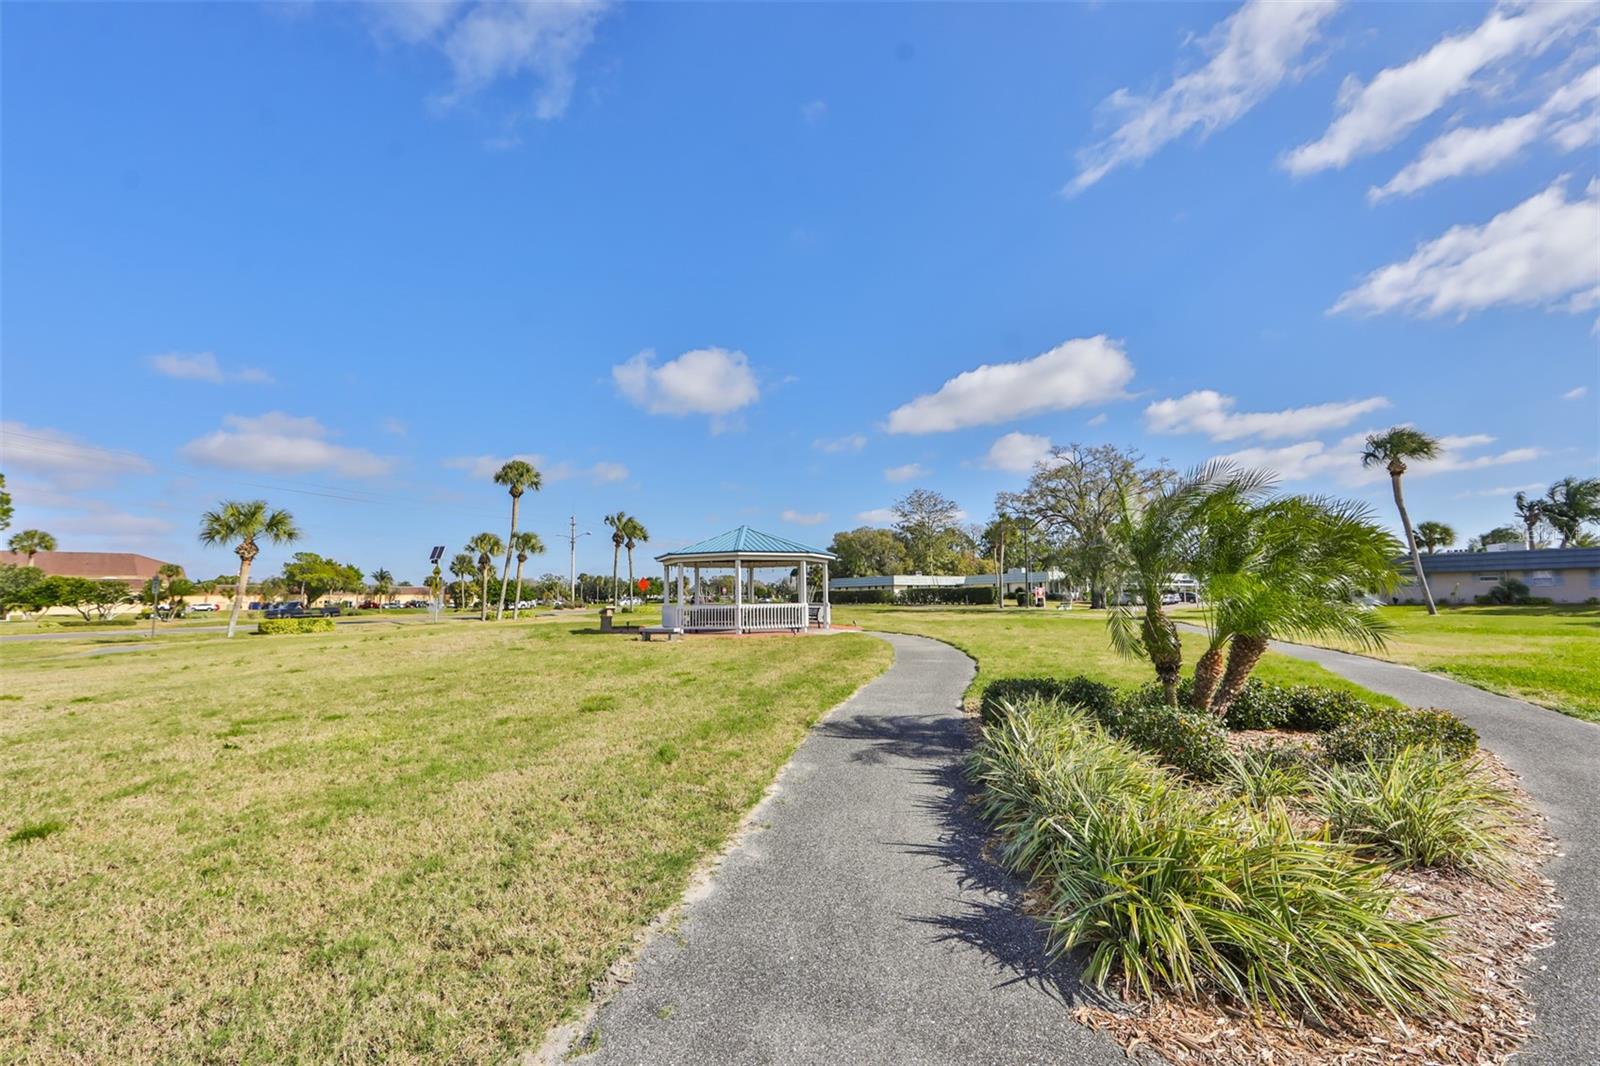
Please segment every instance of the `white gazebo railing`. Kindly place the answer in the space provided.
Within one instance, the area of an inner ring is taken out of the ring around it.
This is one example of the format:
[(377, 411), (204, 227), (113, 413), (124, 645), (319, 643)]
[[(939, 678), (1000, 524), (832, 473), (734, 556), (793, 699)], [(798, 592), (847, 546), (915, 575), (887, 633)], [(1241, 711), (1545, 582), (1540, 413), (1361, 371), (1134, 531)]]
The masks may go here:
[(821, 604), (783, 603), (737, 605), (727, 604), (687, 605), (683, 607), (669, 603), (663, 607), (662, 624), (666, 627), (691, 632), (739, 631), (746, 632), (803, 630), (809, 625), (826, 625), (826, 615)]

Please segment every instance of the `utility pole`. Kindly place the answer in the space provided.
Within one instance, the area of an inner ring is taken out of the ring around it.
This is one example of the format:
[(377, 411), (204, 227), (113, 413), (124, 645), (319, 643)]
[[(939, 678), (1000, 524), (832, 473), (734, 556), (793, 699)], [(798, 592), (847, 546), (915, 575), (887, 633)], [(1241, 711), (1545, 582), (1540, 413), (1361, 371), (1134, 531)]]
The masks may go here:
[(575, 547), (577, 539), (583, 536), (589, 536), (591, 532), (587, 531), (580, 534), (576, 530), (576, 522), (575, 515), (569, 517), (569, 601), (576, 601), (577, 597), (576, 586)]

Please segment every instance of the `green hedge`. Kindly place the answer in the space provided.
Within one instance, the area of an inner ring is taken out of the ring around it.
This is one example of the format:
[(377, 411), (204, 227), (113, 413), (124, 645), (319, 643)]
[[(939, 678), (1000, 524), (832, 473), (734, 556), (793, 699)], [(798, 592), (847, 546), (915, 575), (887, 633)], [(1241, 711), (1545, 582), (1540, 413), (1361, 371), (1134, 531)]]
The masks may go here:
[(1388, 761), (1408, 747), (1433, 748), (1455, 758), (1466, 758), (1477, 750), (1479, 739), (1475, 730), (1448, 711), (1432, 708), (1374, 708), (1368, 713), (1351, 717), (1323, 735), (1321, 743), (1324, 755), (1332, 762), (1347, 764)]
[(900, 593), (899, 602), (910, 605), (993, 605), (995, 601), (995, 589), (989, 586), (956, 586), (952, 587), (916, 588), (905, 589)]
[(851, 590), (830, 591), (830, 603), (836, 605), (890, 604), (895, 602), (893, 595), (888, 589), (851, 589)]
[(258, 625), (258, 633), (269, 635), (280, 635), (322, 632), (332, 632), (336, 625), (331, 617), (311, 617), (307, 618), (263, 619)]

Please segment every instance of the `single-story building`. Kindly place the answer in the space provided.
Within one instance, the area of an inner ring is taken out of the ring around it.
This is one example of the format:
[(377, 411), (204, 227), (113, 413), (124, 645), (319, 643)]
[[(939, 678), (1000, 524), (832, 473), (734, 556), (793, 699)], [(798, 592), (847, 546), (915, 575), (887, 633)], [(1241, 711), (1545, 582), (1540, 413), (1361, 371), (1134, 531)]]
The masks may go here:
[[(889, 590), (897, 599), (907, 589), (961, 588), (966, 587), (995, 587), (996, 575), (991, 572), (974, 576), (903, 574), (832, 578), (829, 583), (830, 591)], [(1003, 588), (1008, 596), (1019, 590), (1042, 585), (1050, 596), (1069, 595), (1072, 590), (1063, 572), (1051, 569), (1029, 570), (1015, 569), (1006, 571), (1002, 577)]]
[[(1469, 604), (1505, 580), (1517, 580), (1528, 586), (1530, 594), (1557, 603), (1581, 603), (1600, 597), (1600, 547), (1472, 552), (1463, 550), (1421, 555), (1423, 569), (1436, 603)], [(1401, 583), (1390, 597), (1391, 602), (1411, 604), (1424, 602), (1408, 557), (1400, 561)]]
[[(137, 553), (115, 552), (45, 551), (33, 555), (31, 566), (48, 575), (53, 576), (85, 578), (95, 580), (113, 579), (125, 581), (134, 591), (142, 587), (159, 574), (163, 561)], [(29, 557), (22, 553), (0, 550), (0, 565), (29, 566)]]

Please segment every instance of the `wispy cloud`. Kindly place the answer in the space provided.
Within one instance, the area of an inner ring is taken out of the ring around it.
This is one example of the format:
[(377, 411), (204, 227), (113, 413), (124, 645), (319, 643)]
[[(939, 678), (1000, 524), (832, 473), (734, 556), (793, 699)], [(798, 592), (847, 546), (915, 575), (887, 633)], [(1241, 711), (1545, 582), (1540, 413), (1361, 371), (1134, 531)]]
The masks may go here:
[(150, 357), (148, 361), (151, 368), (160, 375), (180, 380), (200, 381), (213, 384), (222, 384), (230, 382), (253, 384), (271, 384), (274, 380), (268, 373), (258, 368), (244, 367), (226, 371), (212, 351), (193, 353), (164, 353)]
[(844, 436), (832, 438), (820, 438), (813, 441), (812, 446), (816, 450), (830, 454), (857, 453), (864, 449), (869, 440), (862, 434), (850, 434)]
[[(1219, 457), (1247, 467), (1268, 469), (1287, 482), (1328, 476), (1345, 485), (1372, 484), (1388, 477), (1384, 469), (1361, 466), (1360, 455), (1366, 432), (1350, 435), (1330, 445), (1321, 441), (1304, 441), (1280, 447), (1258, 447), (1242, 449)], [(1522, 447), (1486, 454), (1465, 454), (1494, 443), (1495, 437), (1485, 434), (1441, 436), (1441, 455), (1433, 460), (1411, 463), (1406, 477), (1417, 478), (1444, 473), (1481, 469), (1530, 461), (1544, 455), (1543, 449)]]
[(623, 363), (612, 367), (612, 375), (619, 392), (632, 403), (650, 413), (674, 416), (702, 414), (722, 418), (759, 401), (760, 389), (745, 352), (714, 347), (688, 351), (665, 363), (657, 365), (654, 351), (646, 350)]
[(1304, 174), (1343, 167), (1356, 158), (1392, 145), (1453, 98), (1471, 88), (1482, 73), (1508, 59), (1537, 54), (1592, 20), (1596, 9), (1592, 2), (1519, 3), (1502, 0), (1475, 30), (1445, 38), (1405, 64), (1385, 69), (1364, 85), (1352, 77), (1346, 80), (1339, 93), (1339, 115), (1321, 137), (1286, 154), (1282, 164), (1293, 174)]
[(1117, 117), (1118, 125), (1109, 136), (1079, 152), (1079, 172), (1064, 191), (1071, 196), (1083, 191), (1120, 166), (1141, 163), (1170, 142), (1195, 129), (1203, 136), (1235, 122), (1297, 71), (1306, 49), (1315, 41), (1325, 20), (1338, 8), (1335, 2), (1274, 2), (1270, 0), (1250, 0), (1199, 40), (1210, 57), (1203, 67), (1178, 77), (1155, 97), (1141, 97), (1124, 88), (1114, 92), (1101, 107)]
[(1561, 394), (1561, 399), (1566, 400), (1578, 400), (1582, 399), (1588, 395), (1590, 390), (1587, 386), (1580, 385), (1569, 390)]
[(781, 512), (780, 517), (782, 521), (796, 525), (809, 526), (819, 525), (827, 520), (827, 514), (823, 512), (802, 512), (791, 509), (786, 509)]
[(450, 457), (440, 463), (445, 468), (465, 471), (472, 480), (487, 481), (507, 462), (517, 460), (527, 462), (540, 472), (543, 484), (552, 484), (568, 480), (583, 479), (595, 484), (604, 484), (627, 480), (630, 473), (627, 467), (621, 463), (601, 461), (586, 465), (554, 460), (537, 453), (516, 453), (506, 455), (490, 454)]
[(895, 484), (927, 476), (931, 471), (919, 463), (910, 463), (885, 469), (883, 473), (885, 480)]
[(982, 365), (947, 380), (936, 392), (920, 396), (890, 412), (887, 427), (890, 433), (925, 434), (988, 424), (1124, 398), (1126, 388), (1135, 371), (1120, 343), (1101, 336), (1070, 340), (1034, 358), (1018, 362)]
[(1592, 179), (1580, 198), (1568, 200), (1565, 189), (1566, 179), (1562, 177), (1546, 189), (1480, 226), (1458, 225), (1437, 238), (1423, 243), (1409, 259), (1382, 267), (1340, 297), (1330, 312), (1380, 313), (1405, 310), (1429, 317), (1445, 314), (1464, 315), (1498, 305), (1538, 306), (1577, 313), (1600, 304), (1600, 258), (1595, 251), (1595, 234), (1600, 231), (1600, 179)]
[(319, 471), (355, 478), (377, 477), (390, 473), (394, 461), (363, 449), (340, 445), (329, 439), (333, 434), (315, 418), (293, 416), (276, 410), (259, 416), (224, 415), (220, 429), (184, 444), (179, 453), (194, 463), (220, 468), (278, 474), (300, 474)]
[(97, 446), (75, 435), (51, 428), (33, 426), (19, 421), (3, 420), (0, 424), (0, 469), (8, 473), (27, 472), (43, 477), (49, 486), (58, 491), (74, 491), (101, 485), (128, 476), (154, 473), (154, 467), (143, 457), (134, 453)]
[(1347, 425), (1362, 415), (1389, 406), (1389, 400), (1380, 396), (1358, 400), (1324, 403), (1269, 412), (1239, 412), (1234, 410), (1235, 398), (1210, 390), (1198, 390), (1175, 399), (1166, 399), (1151, 403), (1144, 411), (1146, 431), (1159, 434), (1203, 433), (1215, 441), (1228, 441), (1253, 436), (1269, 439), (1313, 435)]
[(828, 112), (828, 105), (826, 101), (821, 99), (814, 99), (803, 104), (800, 110), (802, 118), (807, 124), (815, 125), (821, 122), (826, 116)]
[[(531, 83), (531, 96), (525, 113), (543, 121), (558, 118), (566, 112), (573, 96), (579, 61), (593, 40), (597, 25), (612, 6), (604, 0), (487, 0), (481, 3), (425, 0), (374, 4), (365, 9), (379, 40), (433, 48), (449, 63), (453, 85), (437, 99), (442, 106), (450, 107), (500, 81)], [(499, 140), (516, 140), (509, 133)]]
[(1047, 458), (1051, 451), (1051, 440), (1046, 436), (1013, 431), (1002, 436), (991, 445), (980, 464), (987, 468), (1011, 472), (1031, 472), (1036, 464)]
[(893, 509), (884, 507), (865, 510), (857, 513), (854, 518), (860, 522), (870, 525), (879, 526), (885, 526), (893, 524), (896, 519)]

